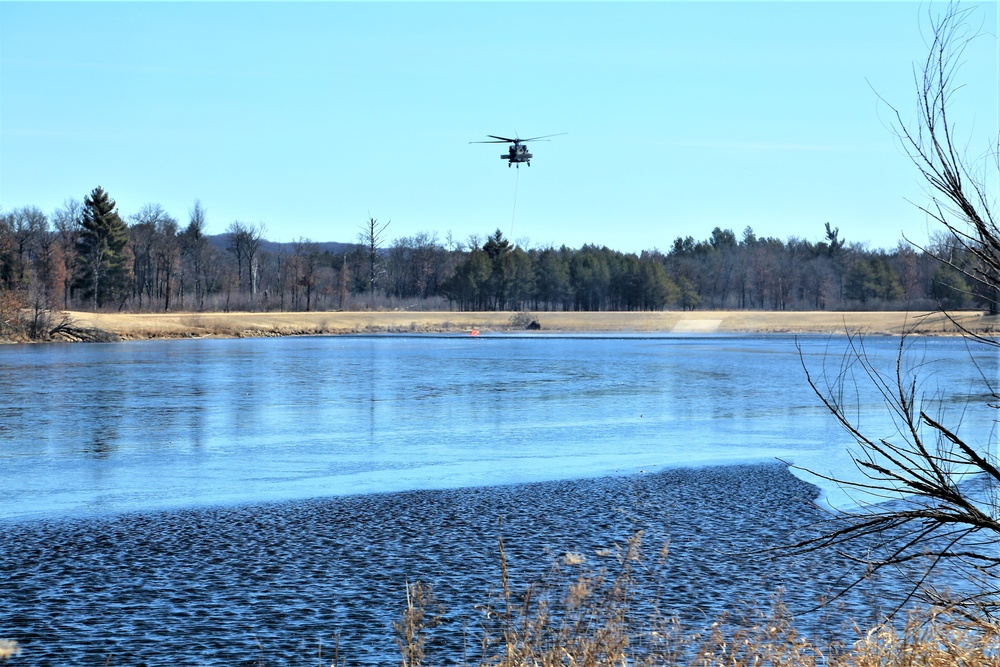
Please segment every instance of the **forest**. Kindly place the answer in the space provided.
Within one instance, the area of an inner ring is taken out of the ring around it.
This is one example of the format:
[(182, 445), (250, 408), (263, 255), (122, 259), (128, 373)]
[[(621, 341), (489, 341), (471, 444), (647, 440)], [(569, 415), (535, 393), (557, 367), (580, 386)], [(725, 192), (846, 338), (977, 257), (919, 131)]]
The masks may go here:
[(988, 307), (992, 300), (980, 294), (964, 268), (975, 259), (951, 235), (941, 233), (924, 246), (902, 239), (893, 249), (877, 249), (845, 239), (828, 223), (816, 232), (819, 239), (760, 237), (748, 226), (739, 233), (715, 227), (707, 238), (677, 237), (669, 248), (626, 253), (605, 247), (519, 247), (497, 230), (460, 241), (441, 241), (435, 231), (391, 239), (391, 224), (374, 218), (359, 222), (352, 243), (322, 243), (303, 238), (291, 243), (269, 242), (265, 224), (233, 221), (222, 235), (206, 235), (206, 211), (197, 200), (183, 223), (155, 203), (123, 217), (109, 193), (98, 186), (81, 201), (71, 198), (49, 215), (33, 205), (0, 212), (0, 333), (17, 326), (33, 337), (43, 335), (56, 311), (71, 309), (144, 312), (185, 311), (295, 311), (375, 309), (576, 311), (693, 309), (836, 310), (880, 310)]

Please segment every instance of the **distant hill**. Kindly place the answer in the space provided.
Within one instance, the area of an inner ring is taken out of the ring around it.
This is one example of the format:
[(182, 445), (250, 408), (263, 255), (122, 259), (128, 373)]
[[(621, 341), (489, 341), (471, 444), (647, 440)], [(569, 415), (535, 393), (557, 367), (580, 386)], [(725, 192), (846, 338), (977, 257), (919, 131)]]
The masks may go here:
[[(275, 254), (294, 254), (294, 242), (275, 242), (264, 239), (261, 243), (261, 250)], [(329, 252), (333, 254), (340, 254), (358, 247), (356, 243), (326, 242), (314, 242), (321, 252)], [(223, 250), (228, 249), (230, 236), (227, 232), (222, 234), (210, 235), (206, 237), (213, 246)]]

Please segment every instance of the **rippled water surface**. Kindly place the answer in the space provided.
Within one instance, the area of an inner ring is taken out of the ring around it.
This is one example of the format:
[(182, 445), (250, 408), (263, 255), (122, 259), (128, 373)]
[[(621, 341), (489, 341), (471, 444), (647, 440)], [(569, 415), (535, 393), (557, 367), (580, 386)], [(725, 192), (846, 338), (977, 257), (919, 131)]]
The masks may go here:
[[(847, 564), (802, 560), (774, 567), (764, 556), (747, 557), (749, 547), (775, 543), (819, 516), (812, 502), (820, 492), (841, 501), (835, 488), (820, 489), (795, 478), (775, 457), (822, 471), (850, 473), (845, 439), (808, 388), (794, 339), (782, 337), (375, 337), (214, 340), (0, 348), (0, 636), (17, 637), (36, 664), (101, 662), (113, 652), (116, 664), (244, 664), (266, 655), (269, 664), (313, 664), (317, 645), (332, 646), (336, 632), (349, 665), (395, 662), (390, 623), (403, 607), (406, 581), (430, 581), (451, 619), (440, 640), (453, 657), (462, 645), (459, 629), (498, 582), (496, 538), (505, 536), (515, 572), (526, 579), (545, 570), (553, 555), (575, 550), (590, 556), (644, 527), (651, 547), (671, 541), (666, 601), (681, 614), (712, 615), (739, 598), (762, 597), (784, 584), (793, 604), (804, 610), (846, 571)], [(912, 350), (934, 410), (956, 415), (983, 392), (980, 373), (996, 377), (995, 354), (967, 348), (957, 339), (919, 339)], [(842, 366), (844, 339), (801, 338), (802, 358), (813, 373)], [(865, 424), (890, 436), (893, 427), (876, 395), (867, 391), (853, 402)], [(890, 371), (898, 340), (873, 338), (867, 350)], [(984, 412), (966, 411), (963, 428), (972, 439), (991, 437)], [(861, 615), (872, 602), (862, 596), (848, 602)]]

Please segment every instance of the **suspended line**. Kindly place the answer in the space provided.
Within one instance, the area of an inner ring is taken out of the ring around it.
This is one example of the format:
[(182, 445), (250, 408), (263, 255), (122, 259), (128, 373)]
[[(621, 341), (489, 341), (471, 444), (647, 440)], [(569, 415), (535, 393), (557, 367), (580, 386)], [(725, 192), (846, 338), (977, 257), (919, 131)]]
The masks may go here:
[(514, 200), (511, 223), (509, 235), (509, 239), (513, 242), (513, 235), (514, 223), (516, 211), (518, 190), (519, 176), (519, 169), (517, 169), (515, 184)]
[(513, 237), (514, 223), (516, 212), (517, 199), (519, 179), (519, 167), (516, 172), (514, 199), (510, 229), (508, 237), (508, 241), (512, 244), (509, 252), (506, 254), (504, 264), (504, 285), (506, 286), (508, 276), (510, 260), (510, 256), (513, 251)]

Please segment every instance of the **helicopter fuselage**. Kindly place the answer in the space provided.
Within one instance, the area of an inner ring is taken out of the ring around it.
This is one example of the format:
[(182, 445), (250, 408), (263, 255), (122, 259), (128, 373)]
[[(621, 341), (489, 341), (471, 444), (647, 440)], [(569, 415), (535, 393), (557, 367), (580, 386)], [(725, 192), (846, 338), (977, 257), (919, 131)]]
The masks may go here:
[(506, 154), (501, 154), (500, 158), (504, 160), (508, 160), (508, 167), (511, 164), (524, 162), (530, 167), (530, 159), (532, 158), (532, 154), (527, 150), (527, 146), (517, 142), (510, 146)]

